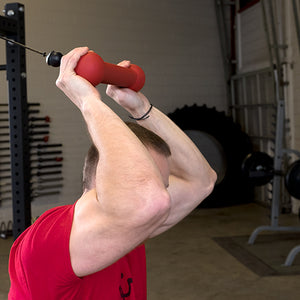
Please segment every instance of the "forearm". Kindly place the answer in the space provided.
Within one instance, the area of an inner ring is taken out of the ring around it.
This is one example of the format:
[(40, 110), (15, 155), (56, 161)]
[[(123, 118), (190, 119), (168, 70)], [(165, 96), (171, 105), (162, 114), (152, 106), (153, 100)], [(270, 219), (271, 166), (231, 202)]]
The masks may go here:
[[(153, 234), (155, 235), (166, 230), (174, 225), (182, 219), (204, 200), (209, 195), (213, 188), (215, 183), (216, 177), (215, 173), (197, 147), (183, 131), (171, 120), (164, 114), (154, 107), (153, 107), (147, 119), (138, 121), (139, 124), (153, 131), (163, 138), (167, 142), (171, 149), (170, 168), (171, 173), (169, 190), (171, 197), (171, 210), (168, 218), (161, 228)], [(136, 117), (142, 114), (142, 105), (139, 112), (135, 111), (130, 112)], [(144, 111), (148, 105), (145, 105)]]
[(155, 107), (153, 107), (147, 119), (138, 121), (139, 124), (151, 130), (163, 138), (167, 142), (171, 149), (170, 167), (172, 175), (187, 181), (193, 181), (195, 180), (200, 181), (203, 187), (210, 185), (215, 176), (209, 164), (196, 146), (184, 132), (171, 120), (164, 114)]

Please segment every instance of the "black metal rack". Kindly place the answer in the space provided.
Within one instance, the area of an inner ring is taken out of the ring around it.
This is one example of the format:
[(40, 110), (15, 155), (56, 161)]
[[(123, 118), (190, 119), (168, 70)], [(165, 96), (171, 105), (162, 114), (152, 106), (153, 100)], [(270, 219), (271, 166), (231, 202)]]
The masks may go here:
[[(11, 170), (12, 188), (13, 216), (13, 233), (15, 239), (31, 224), (31, 208), (30, 175), (30, 152), (28, 128), (28, 113), (27, 92), (26, 69), (26, 62), (25, 49), (7, 41), (6, 43), (6, 65), (1, 65), (0, 70), (6, 70), (7, 76), (9, 96), (9, 117), (10, 139)], [(24, 5), (19, 3), (9, 3), (5, 5), (5, 16), (0, 16), (0, 34), (8, 38), (16, 41), (25, 44), (25, 18)]]

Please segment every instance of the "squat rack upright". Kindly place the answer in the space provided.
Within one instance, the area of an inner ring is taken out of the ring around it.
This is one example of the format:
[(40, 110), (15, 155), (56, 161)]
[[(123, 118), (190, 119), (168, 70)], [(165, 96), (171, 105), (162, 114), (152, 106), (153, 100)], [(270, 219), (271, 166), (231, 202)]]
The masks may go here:
[[(12, 192), (13, 224), (13, 235), (15, 239), (31, 224), (31, 204), (30, 181), (31, 177), (30, 166), (30, 150), (28, 128), (28, 105), (27, 101), (26, 60), (25, 49), (10, 42), (6, 42), (6, 65), (0, 65), (0, 71), (6, 71), (8, 86), (9, 102), (8, 100), (9, 114), (10, 152)], [(5, 5), (5, 16), (0, 16), (0, 34), (5, 37), (11, 39), (20, 43), (25, 44), (25, 16), (24, 5), (19, 3), (9, 3)]]
[[(235, 74), (234, 66), (237, 61), (232, 59), (232, 55), (233, 51), (228, 44), (228, 34), (230, 31), (227, 27), (225, 10), (225, 6), (231, 9), (239, 2), (237, 1), (215, 0), (215, 5), (222, 49), (227, 88), (228, 100), (232, 108), (232, 115), (234, 116), (238, 105), (236, 105), (238, 96), (234, 89), (235, 82), (239, 79), (243, 80), (243, 89), (244, 95), (246, 90), (246, 83), (245, 79), (249, 76), (255, 76), (257, 86), (259, 86), (259, 73), (267, 73), (272, 75), (272, 87), (274, 90), (274, 97), (276, 105), (276, 114), (274, 144), (274, 161), (273, 165), (275, 173), (272, 182), (271, 217), (271, 225), (263, 225), (256, 228), (249, 237), (248, 244), (254, 244), (257, 237), (262, 231), (286, 232), (300, 232), (300, 226), (283, 226), (279, 225), (279, 216), (284, 192), (282, 188), (282, 175), (284, 171), (284, 164), (286, 156), (292, 153), (300, 158), (300, 151), (285, 148), (285, 102), (286, 102), (284, 90), (287, 84), (284, 80), (284, 72), (283, 67), (286, 62), (283, 58), (282, 51), (288, 47), (280, 42), (278, 38), (278, 25), (275, 18), (273, 5), (275, 1), (267, 0), (253, 1), (254, 5), (260, 3), (267, 47), (269, 59), (269, 67), (267, 68), (250, 72)], [(292, 0), (298, 44), (300, 48), (300, 24), (297, 9), (296, 0)], [(300, 245), (292, 249), (285, 262), (285, 266), (290, 266), (294, 258), (300, 251)], [(243, 109), (246, 111), (248, 106), (252, 108), (255, 106), (244, 105)], [(261, 135), (258, 137), (262, 140), (268, 138)], [(231, 31), (236, 25), (231, 24)], [(257, 99), (261, 98), (259, 92)], [(258, 108), (260, 104), (256, 104)]]

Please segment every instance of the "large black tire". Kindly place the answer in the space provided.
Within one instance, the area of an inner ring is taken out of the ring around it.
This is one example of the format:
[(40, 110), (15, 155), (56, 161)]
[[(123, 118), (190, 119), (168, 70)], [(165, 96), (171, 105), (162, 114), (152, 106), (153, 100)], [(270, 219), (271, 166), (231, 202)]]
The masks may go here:
[(224, 174), (223, 179), (217, 183), (213, 191), (199, 206), (208, 208), (229, 206), (239, 204), (253, 202), (253, 188), (242, 174), (241, 167), (244, 159), (248, 154), (252, 152), (252, 145), (249, 137), (242, 131), (240, 126), (233, 122), (232, 118), (226, 116), (224, 112), (219, 112), (214, 108), (208, 108), (206, 105), (200, 106), (195, 105), (191, 106), (185, 106), (167, 115), (183, 130), (187, 132), (191, 130), (202, 132), (209, 135), (221, 145), (225, 159), (226, 170), (223, 170)]

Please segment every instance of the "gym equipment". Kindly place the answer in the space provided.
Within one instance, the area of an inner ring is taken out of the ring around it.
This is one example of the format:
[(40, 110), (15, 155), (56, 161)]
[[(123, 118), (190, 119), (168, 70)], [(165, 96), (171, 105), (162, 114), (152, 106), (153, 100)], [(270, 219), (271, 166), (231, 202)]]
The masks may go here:
[(60, 190), (56, 190), (58, 191), (41, 192), (33, 192), (32, 194), (32, 198), (44, 197), (47, 196), (60, 194)]
[[(173, 112), (168, 114), (169, 118), (173, 120), (193, 141), (203, 154), (216, 172), (218, 176), (218, 180), (213, 191), (198, 207), (204, 208), (221, 207), (244, 203), (248, 203), (253, 200), (253, 186), (249, 184), (248, 179), (242, 175), (241, 166), (246, 156), (252, 152), (252, 145), (249, 137), (243, 132), (238, 124), (233, 122), (232, 118), (227, 116), (224, 111), (217, 111), (215, 107), (211, 108), (205, 105), (199, 106), (195, 104), (190, 106), (185, 105), (184, 107), (178, 108)], [(214, 147), (220, 155), (220, 164), (215, 163), (217, 155), (213, 156), (213, 148), (206, 149), (207, 142), (203, 143), (204, 137), (213, 142)]]
[(242, 170), (243, 176), (245, 176), (252, 185), (259, 186), (264, 185), (271, 181), (274, 175), (273, 160), (273, 158), (266, 153), (262, 152), (254, 152), (247, 155), (242, 164)]
[(42, 176), (55, 175), (60, 174), (63, 172), (60, 170), (56, 171), (55, 171), (39, 172), (39, 171), (35, 173), (30, 174), (33, 176), (39, 177)]
[(63, 187), (63, 184), (59, 184), (45, 185), (40, 185), (40, 184), (36, 186), (33, 186), (33, 189), (35, 190), (44, 191), (42, 190), (57, 189)]
[[(59, 157), (55, 156), (57, 157), (44, 158), (40, 158), (31, 160), (31, 163), (35, 163), (52, 162), (59, 162), (63, 161), (63, 158), (61, 157)], [(0, 164), (1, 165), (10, 165), (10, 161), (2, 161)]]
[(49, 128), (50, 125), (47, 123), (45, 124), (31, 124), (30, 123), (29, 128)]
[(9, 236), (12, 235), (12, 222), (10, 221), (6, 224), (3, 222), (1, 222), (0, 229), (0, 238), (5, 239)]
[(52, 182), (62, 181), (63, 179), (63, 177), (57, 177), (57, 176), (53, 178), (48, 178), (38, 177), (36, 181), (31, 181), (31, 184), (39, 183)]
[(46, 165), (39, 165), (41, 164), (34, 166), (31, 167), (32, 170), (39, 169), (39, 170), (42, 169), (48, 169), (57, 168), (61, 168), (62, 166), (62, 164)]
[[(128, 88), (137, 91), (141, 90), (143, 88), (145, 81), (145, 75), (143, 70), (139, 66), (132, 64), (127, 68), (104, 62), (102, 58), (99, 55), (92, 51), (89, 51), (86, 55), (82, 56), (77, 65), (75, 69), (76, 73), (87, 80), (92, 84), (96, 86), (101, 83), (110, 84)], [(59, 67), (63, 54), (52, 50), (47, 56), (46, 52), (42, 52), (34, 49), (26, 45), (0, 35), (0, 38), (7, 41), (8, 43), (12, 43), (34, 52), (40, 54), (44, 57), (46, 56), (46, 60), (47, 64), (54, 67)]]
[[(28, 110), (28, 114), (32, 114), (39, 113), (39, 110)], [(10, 112), (6, 111), (0, 111), (0, 114), (7, 114)], [(7, 121), (9, 120), (7, 119), (6, 119)]]
[[(286, 174), (277, 167), (274, 167), (274, 158), (266, 153), (252, 150), (250, 139), (246, 134), (242, 132), (239, 126), (233, 122), (231, 118), (226, 116), (223, 112), (219, 112), (214, 108), (209, 108), (205, 105), (201, 106), (194, 105), (185, 107), (176, 110), (168, 115), (178, 126), (186, 132), (202, 152), (211, 165), (218, 174), (218, 180), (212, 193), (201, 203), (200, 207), (218, 207), (241, 203), (241, 201), (248, 202), (252, 200), (253, 190), (254, 186), (261, 186), (267, 184), (276, 177), (285, 177), (286, 185), (287, 190), (292, 196), (300, 198), (300, 161), (294, 163)], [(218, 169), (218, 166), (214, 166), (215, 160), (210, 161), (210, 156), (212, 149), (206, 150), (203, 144), (197, 143), (204, 138), (203, 133), (208, 135), (211, 139), (216, 140), (224, 153), (225, 167), (225, 171)]]
[[(50, 125), (46, 123), (47, 124), (31, 124), (30, 123), (29, 128), (48, 128)], [(0, 126), (0, 129), (9, 129), (9, 126)], [(7, 111), (6, 113), (8, 113)]]
[(50, 117), (48, 116), (44, 116), (46, 117), (30, 117), (29, 120), (31, 122), (40, 121), (44, 121), (50, 123), (51, 121)]
[[(2, 129), (4, 125), (9, 125), (9, 135), (10, 145), (0, 148), (0, 158), (10, 158), (11, 168), (11, 175), (1, 174), (1, 184), (11, 181), (11, 196), (5, 198), (12, 201), (13, 221), (13, 232), (14, 238), (17, 238), (27, 227), (31, 225), (31, 202), (33, 198), (32, 192), (30, 188), (30, 183), (32, 179), (36, 181), (40, 179), (46, 180), (50, 179), (54, 181), (62, 176), (56, 177), (62, 172), (58, 168), (51, 172), (42, 170), (31, 171), (32, 159), (46, 158), (51, 155), (61, 155), (63, 151), (52, 148), (54, 151), (46, 151), (49, 149), (37, 149), (33, 143), (39, 142), (44, 143), (48, 142), (48, 133), (41, 136), (42, 132), (36, 131), (36, 127), (28, 127), (34, 123), (41, 124), (37, 121), (51, 122), (48, 116), (41, 118), (36, 114), (40, 112), (31, 108), (27, 100), (27, 77), (26, 64), (25, 37), (25, 6), (19, 3), (9, 3), (5, 5), (4, 11), (5, 15), (0, 17), (0, 34), (6, 42), (6, 65), (0, 65), (0, 71), (5, 71), (8, 84), (8, 104), (4, 103), (0, 105), (4, 110), (8, 111), (9, 119), (1, 115), (0, 124)], [(34, 195), (36, 197), (43, 196), (39, 193)], [(5, 199), (0, 197), (0, 201)], [(39, 53), (45, 56), (47, 54)], [(31, 106), (37, 106), (35, 103)], [(33, 51), (36, 49), (29, 49)]]
[(43, 148), (49, 148), (58, 147), (62, 147), (62, 144), (39, 144), (34, 147), (40, 149)]
[(30, 161), (33, 162), (40, 162), (38, 163), (45, 162), (54, 162), (52, 161), (61, 162), (63, 159), (63, 157), (61, 157), (55, 156), (57, 157), (45, 158), (40, 158), (33, 160)]
[(62, 151), (58, 150), (60, 151), (39, 151), (31, 153), (31, 155), (44, 156), (51, 155), (55, 155), (62, 154)]
[(100, 56), (94, 52), (89, 51), (86, 55), (82, 56), (77, 65), (75, 69), (76, 73), (86, 79), (95, 86), (101, 83), (116, 85), (122, 87), (126, 87), (135, 91), (141, 90), (144, 85), (145, 81), (145, 75), (143, 71), (139, 66), (132, 64), (127, 68), (104, 62)]
[[(229, 20), (228, 15), (238, 7), (233, 1), (230, 6), (224, 1), (215, 0), (215, 5), (219, 31), (220, 35), (220, 42), (222, 50), (228, 99), (227, 103), (231, 104), (231, 112), (234, 117), (236, 116), (247, 131), (255, 134), (254, 138), (259, 141), (259, 149), (268, 149), (274, 152), (274, 176), (270, 185), (264, 189), (265, 195), (272, 195), (271, 203), (270, 222), (270, 226), (259, 226), (254, 230), (249, 239), (248, 243), (253, 244), (258, 234), (263, 231), (285, 231), (300, 232), (300, 226), (283, 226), (279, 225), (280, 212), (285, 201), (285, 195), (282, 190), (283, 186), (282, 170), (286, 162), (285, 154), (295, 151), (291, 149), (284, 149), (285, 143), (285, 132), (287, 124), (285, 109), (286, 87), (288, 86), (289, 76), (286, 76), (285, 56), (285, 49), (291, 45), (286, 45), (287, 40), (282, 39), (281, 33), (284, 28), (283, 23), (279, 21), (278, 8), (272, 0), (261, 1), (257, 9), (261, 8), (261, 20), (265, 35), (265, 44), (268, 51), (269, 67), (260, 70), (248, 72), (237, 72), (236, 66), (237, 61), (227, 58), (237, 57), (234, 52), (235, 50), (228, 41), (235, 39), (236, 23)], [(267, 132), (264, 122), (260, 122), (265, 117), (264, 108), (271, 107), (274, 103), (277, 110), (274, 124), (276, 128), (274, 141), (271, 130), (269, 136), (264, 134)], [(300, 32), (298, 14), (299, 10), (296, 4), (296, 0), (292, 0), (295, 19), (296, 32), (298, 36), (298, 43), (300, 40)], [(257, 117), (259, 122), (255, 124), (256, 130), (251, 129), (249, 119), (254, 117), (254, 109), (257, 109)], [(275, 99), (271, 99), (271, 89), (275, 88)], [(274, 145), (264, 143), (268, 140), (268, 141)], [(300, 246), (296, 250), (300, 253)], [(242, 47), (247, 45), (243, 43)], [(298, 152), (296, 155), (300, 157)]]
[(30, 136), (37, 135), (48, 135), (49, 133), (49, 131), (35, 131), (31, 130), (28, 132)]
[(268, 183), (273, 179), (275, 175), (284, 177), (285, 186), (289, 194), (295, 198), (300, 199), (300, 160), (295, 161), (288, 167), (286, 172), (280, 171), (275, 171), (273, 166), (274, 162), (273, 158), (266, 153), (262, 152), (253, 152), (246, 157), (242, 165), (242, 171), (244, 177), (248, 178), (249, 182), (255, 186), (259, 186), (264, 185)]
[(49, 136), (47, 135), (41, 138), (29, 138), (30, 143), (39, 142), (48, 142), (49, 140)]
[(286, 188), (290, 195), (298, 199), (300, 199), (300, 160), (296, 160), (292, 165), (290, 165), (285, 176), (285, 184)]

